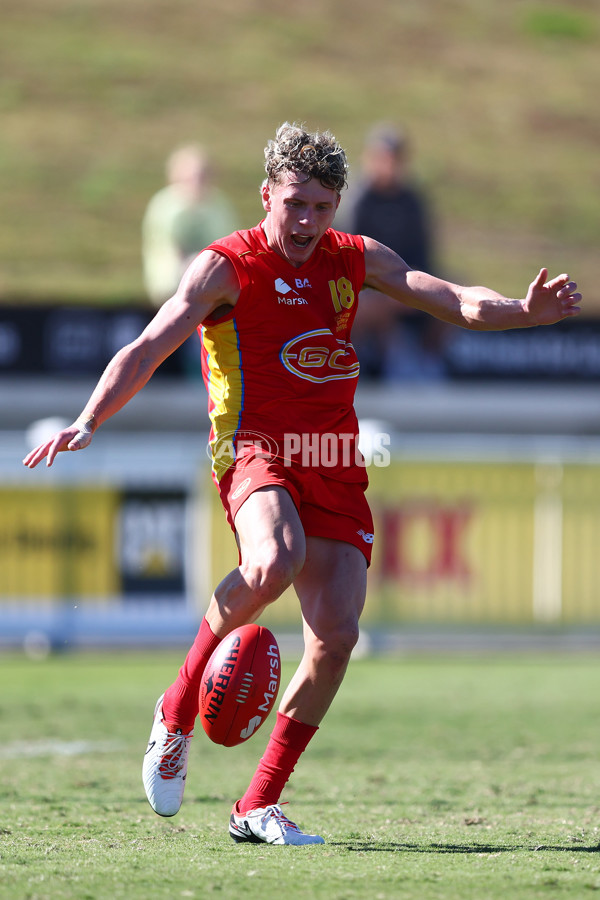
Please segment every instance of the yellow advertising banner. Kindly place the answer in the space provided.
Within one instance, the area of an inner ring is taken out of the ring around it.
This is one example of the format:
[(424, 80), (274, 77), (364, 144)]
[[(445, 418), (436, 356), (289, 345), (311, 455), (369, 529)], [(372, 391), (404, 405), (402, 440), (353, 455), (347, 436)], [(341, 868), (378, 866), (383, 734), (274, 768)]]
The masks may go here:
[(599, 623), (600, 617), (600, 466), (589, 464), (570, 464), (562, 469), (560, 482), (555, 488), (555, 496), (559, 507), (562, 553), (560, 558), (562, 570), (561, 574), (562, 592), (560, 606), (562, 621), (569, 623)]
[(420, 462), (395, 460), (386, 468), (371, 467), (369, 496), (375, 519), (375, 544), (365, 621), (392, 621), (484, 623), (517, 623), (531, 621), (534, 548), (534, 516), (536, 489), (534, 466), (528, 464), (468, 462)]
[[(600, 465), (594, 463), (449, 461), (393, 458), (387, 467), (369, 467), (369, 499), (375, 520), (375, 537), (363, 623), (369, 625), (406, 622), (452, 624), (600, 623), (600, 568), (597, 563), (600, 540)], [(73, 596), (102, 602), (106, 598), (184, 598), (189, 595), (185, 550), (191, 540), (187, 490), (134, 489), (59, 485), (49, 488), (19, 486), (0, 488), (0, 606), (22, 598), (46, 603)], [(214, 586), (238, 563), (237, 547), (213, 485), (201, 492), (210, 509), (193, 541), (211, 542), (209, 585)], [(291, 588), (264, 615), (263, 623), (297, 628), (300, 622), (299, 604)], [(200, 598), (199, 605), (203, 611), (209, 597)]]
[(74, 488), (62, 486), (55, 488), (0, 488), (0, 602), (20, 597), (28, 597), (43, 601), (74, 596), (88, 596), (96, 599), (117, 594), (120, 586), (115, 563), (115, 514), (118, 503), (118, 492), (103, 488)]

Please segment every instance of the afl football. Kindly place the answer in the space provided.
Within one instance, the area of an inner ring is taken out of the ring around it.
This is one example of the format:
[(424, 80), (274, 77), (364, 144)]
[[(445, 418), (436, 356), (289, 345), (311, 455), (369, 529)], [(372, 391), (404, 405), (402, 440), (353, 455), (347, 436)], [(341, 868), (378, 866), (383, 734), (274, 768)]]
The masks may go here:
[(266, 628), (253, 623), (235, 629), (222, 641), (213, 653), (203, 673), (200, 691), (200, 716), (205, 732), (213, 742), (229, 747), (238, 745), (249, 739), (265, 721), (274, 706), (280, 686), (281, 666), (279, 649), (275, 636)]

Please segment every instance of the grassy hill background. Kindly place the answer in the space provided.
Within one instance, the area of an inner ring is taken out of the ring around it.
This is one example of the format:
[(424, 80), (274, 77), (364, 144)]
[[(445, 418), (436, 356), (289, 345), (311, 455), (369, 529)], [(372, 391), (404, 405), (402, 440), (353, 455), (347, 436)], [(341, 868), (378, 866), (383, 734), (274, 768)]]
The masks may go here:
[(237, 205), (243, 225), (253, 225), (261, 215), (257, 189), (262, 177), (263, 146), (281, 121), (289, 119), (332, 130), (347, 149), (356, 174), (363, 136), (374, 121), (385, 119), (406, 125), (415, 145), (415, 171), (428, 192), (436, 214), (440, 267), (448, 276), (470, 283), (484, 283), (518, 296), (542, 264), (574, 275), (585, 291), (588, 311), (600, 315), (600, 294), (595, 285), (600, 227), (600, 102), (600, 16), (596, 0), (369, 0), (304, 0), (299, 4), (260, 0), (3, 0), (0, 36), (0, 195), (0, 301), (144, 302), (139, 251), (140, 221), (149, 196), (163, 184), (164, 160), (173, 147), (188, 140), (203, 142), (218, 161), (221, 182)]

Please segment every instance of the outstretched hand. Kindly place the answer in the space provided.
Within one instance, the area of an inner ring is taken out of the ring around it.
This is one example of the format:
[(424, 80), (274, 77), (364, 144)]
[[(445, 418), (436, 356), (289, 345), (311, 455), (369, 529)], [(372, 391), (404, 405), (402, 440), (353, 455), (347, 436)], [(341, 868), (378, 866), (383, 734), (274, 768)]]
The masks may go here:
[(579, 304), (582, 299), (581, 293), (577, 292), (577, 284), (569, 279), (568, 274), (562, 274), (547, 282), (548, 272), (547, 268), (542, 268), (538, 275), (530, 285), (524, 303), (525, 309), (530, 316), (532, 325), (547, 325), (556, 323), (565, 318), (577, 315), (581, 311)]
[(76, 422), (58, 432), (50, 439), (40, 444), (23, 458), (23, 464), (33, 470), (43, 459), (47, 458), (47, 466), (51, 466), (56, 456), (60, 452), (69, 450), (74, 451), (87, 447), (92, 440), (92, 433), (80, 422)]

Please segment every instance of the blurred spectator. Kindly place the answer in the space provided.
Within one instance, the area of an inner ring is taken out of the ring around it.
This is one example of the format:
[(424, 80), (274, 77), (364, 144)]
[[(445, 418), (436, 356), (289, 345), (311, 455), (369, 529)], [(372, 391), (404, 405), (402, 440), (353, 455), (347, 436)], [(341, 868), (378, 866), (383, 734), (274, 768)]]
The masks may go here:
[(239, 227), (236, 213), (228, 199), (215, 185), (213, 169), (203, 149), (196, 145), (186, 145), (175, 150), (168, 159), (166, 166), (167, 185), (151, 198), (144, 215), (142, 226), (142, 250), (144, 281), (149, 298), (155, 306), (159, 306), (175, 292), (185, 269), (193, 257), (209, 244)]
[[(433, 253), (433, 239), (428, 206), (423, 193), (413, 180), (410, 173), (410, 150), (406, 134), (397, 127), (382, 123), (373, 128), (367, 136), (362, 157), (362, 171), (357, 185), (351, 190), (342, 226), (348, 232), (366, 235), (392, 248), (413, 268), (434, 274)], [(441, 377), (444, 372), (441, 350), (444, 328), (442, 324), (417, 311), (398, 311), (398, 304), (371, 290), (363, 291), (353, 331), (353, 339), (361, 364), (361, 372), (367, 377), (428, 379)]]
[(380, 124), (372, 129), (367, 136), (362, 157), (362, 173), (358, 184), (348, 198), (349, 232), (365, 234), (385, 244), (395, 251), (413, 268), (428, 272), (432, 271), (432, 236), (427, 206), (423, 193), (414, 183), (410, 173), (410, 152), (407, 138), (403, 131), (390, 125)]

